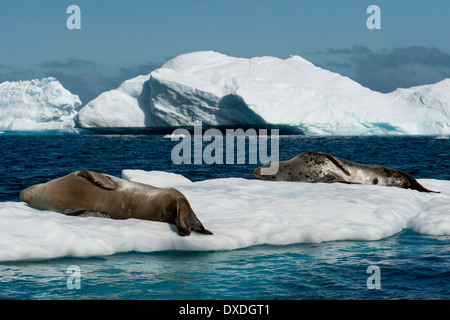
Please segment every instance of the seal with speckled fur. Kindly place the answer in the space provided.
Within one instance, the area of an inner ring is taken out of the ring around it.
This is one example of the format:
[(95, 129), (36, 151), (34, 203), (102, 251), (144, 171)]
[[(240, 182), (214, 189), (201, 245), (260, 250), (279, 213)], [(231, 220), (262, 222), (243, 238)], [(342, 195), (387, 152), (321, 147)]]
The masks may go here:
[(272, 175), (261, 175), (261, 169), (265, 166), (255, 169), (253, 173), (255, 176), (266, 180), (281, 181), (326, 182), (338, 182), (352, 184), (391, 186), (413, 189), (422, 192), (435, 192), (425, 188), (420, 184), (410, 175), (402, 171), (382, 166), (366, 165), (340, 159), (328, 154), (319, 152), (303, 153), (289, 160), (278, 163), (279, 167), (278, 172)]
[(176, 189), (170, 188), (159, 188), (91, 171), (77, 171), (63, 177), (45, 183), (32, 186), (20, 192), (20, 199), (34, 208), (51, 210), (69, 215), (80, 216), (92, 216), (116, 219), (123, 219), (132, 218), (164, 222), (175, 224), (179, 235), (186, 236), (193, 231), (205, 234), (213, 234), (205, 229), (193, 211), (186, 197)]

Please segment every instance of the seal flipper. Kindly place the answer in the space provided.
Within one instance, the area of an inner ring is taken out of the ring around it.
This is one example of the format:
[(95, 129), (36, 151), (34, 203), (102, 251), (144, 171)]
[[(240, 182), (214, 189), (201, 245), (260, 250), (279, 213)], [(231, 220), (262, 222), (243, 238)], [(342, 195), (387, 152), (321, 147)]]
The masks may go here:
[(63, 212), (63, 214), (70, 216), (89, 217), (96, 217), (107, 218), (111, 218), (108, 214), (101, 212), (93, 210), (85, 210), (69, 209), (65, 209)]
[(191, 208), (187, 200), (185, 199), (177, 201), (177, 215), (175, 218), (175, 222), (177, 229), (179, 235), (183, 236), (187, 236), (193, 231), (204, 234), (210, 235), (214, 234), (212, 232), (204, 228), (204, 227), (195, 214)]
[(78, 171), (75, 173), (76, 175), (84, 178), (101, 188), (108, 190), (113, 190), (117, 189), (117, 184), (108, 176), (98, 173), (91, 171), (84, 170), (82, 171)]
[(186, 236), (190, 235), (191, 231), (196, 231), (194, 232), (210, 235), (214, 234), (213, 233), (205, 228), (204, 227), (200, 221), (196, 217), (192, 218), (193, 217), (188, 217), (185, 213), (181, 211), (178, 215), (175, 222), (177, 229), (178, 234), (181, 236)]
[(350, 176), (351, 174), (346, 168), (344, 164), (338, 159), (329, 154), (323, 153), (321, 154), (323, 155), (329, 160), (338, 168), (342, 171), (345, 175)]
[(410, 174), (404, 173), (406, 175), (408, 182), (409, 180), (410, 185), (405, 188), (407, 188), (421, 192), (430, 193), (441, 193), (437, 191), (433, 191), (428, 189), (423, 186), (413, 177)]
[(198, 233), (206, 234), (209, 235), (213, 235), (213, 233), (205, 228), (204, 227), (201, 222), (197, 219), (198, 220), (194, 223), (193, 230), (194, 231)]
[(346, 182), (342, 177), (335, 173), (332, 172), (327, 174), (322, 177), (318, 177), (317, 180), (317, 182), (329, 183), (338, 182), (342, 183), (346, 183)]

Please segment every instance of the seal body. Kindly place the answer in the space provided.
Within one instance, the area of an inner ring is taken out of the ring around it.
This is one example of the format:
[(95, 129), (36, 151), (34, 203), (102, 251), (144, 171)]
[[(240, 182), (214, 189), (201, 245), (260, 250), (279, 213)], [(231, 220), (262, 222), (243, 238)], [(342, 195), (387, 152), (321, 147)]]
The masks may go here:
[(272, 175), (261, 175), (261, 167), (254, 170), (254, 175), (259, 178), (276, 181), (293, 181), (316, 182), (336, 182), (354, 184), (389, 186), (414, 189), (423, 192), (435, 192), (425, 188), (420, 184), (409, 174), (398, 170), (382, 166), (366, 165), (337, 158), (329, 154), (318, 152), (303, 153), (289, 160), (279, 163), (279, 167), (278, 172)]
[(177, 190), (172, 188), (159, 188), (91, 171), (77, 171), (63, 177), (45, 183), (32, 186), (20, 192), (20, 199), (35, 208), (51, 210), (68, 215), (105, 217), (115, 219), (125, 219), (132, 218), (165, 222), (176, 225), (178, 233), (183, 236), (189, 235), (193, 231), (206, 234), (213, 234), (206, 230), (196, 216), (185, 196)]

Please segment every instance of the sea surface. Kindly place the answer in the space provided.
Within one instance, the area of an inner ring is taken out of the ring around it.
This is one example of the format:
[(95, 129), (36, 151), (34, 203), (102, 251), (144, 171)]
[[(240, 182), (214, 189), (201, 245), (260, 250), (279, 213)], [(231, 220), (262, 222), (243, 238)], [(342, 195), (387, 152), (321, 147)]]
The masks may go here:
[[(450, 236), (424, 236), (407, 229), (386, 239), (375, 241), (340, 241), (282, 246), (265, 245), (236, 250), (199, 252), (183, 252), (171, 251), (152, 253), (140, 253), (134, 252), (80, 259), (70, 257), (44, 261), (0, 262), (0, 298), (17, 299), (197, 299), (284, 299), (450, 299)], [(254, 178), (251, 171), (261, 164), (174, 164), (171, 157), (172, 149), (179, 143), (161, 135), (104, 135), (87, 133), (79, 134), (5, 134), (0, 134), (0, 157), (2, 161), (0, 172), (0, 201), (20, 201), (19, 192), (26, 187), (83, 169), (119, 176), (124, 169), (158, 170), (181, 174), (193, 181), (232, 177)], [(306, 151), (318, 151), (330, 153), (337, 157), (362, 163), (389, 166), (408, 172), (417, 178), (450, 180), (450, 140), (446, 137), (371, 136), (367, 137), (311, 137), (296, 135), (286, 135), (279, 138), (279, 158), (285, 160)], [(78, 270), (79, 282), (73, 282), (71, 270)], [(370, 271), (371, 266), (377, 268), (377, 272)], [(380, 287), (372, 288), (375, 281)]]

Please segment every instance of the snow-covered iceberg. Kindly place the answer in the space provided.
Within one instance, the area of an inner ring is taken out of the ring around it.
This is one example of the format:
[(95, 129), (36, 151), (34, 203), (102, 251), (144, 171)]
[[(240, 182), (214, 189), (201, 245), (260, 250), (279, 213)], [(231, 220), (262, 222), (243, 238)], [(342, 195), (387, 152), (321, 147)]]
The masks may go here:
[(418, 86), (407, 88), (400, 88), (387, 95), (393, 100), (393, 108), (400, 104), (403, 108), (411, 114), (404, 115), (404, 119), (411, 118), (414, 122), (397, 122), (391, 121), (390, 124), (397, 127), (398, 130), (406, 132), (409, 134), (429, 134), (448, 135), (450, 132), (450, 77), (434, 84)]
[(101, 94), (77, 111), (81, 104), (79, 98), (67, 90), (54, 78), (0, 83), (0, 131), (20, 131), (82, 128), (98, 129), (129, 128), (171, 129), (182, 126), (192, 126), (200, 120), (204, 126), (289, 126), (295, 131), (307, 134), (345, 135), (404, 134), (450, 135), (450, 78), (435, 84), (397, 90), (388, 94), (376, 92), (362, 86), (351, 79), (318, 67), (298, 56), (282, 59), (273, 57), (237, 58), (210, 51), (202, 51), (180, 55), (149, 74), (127, 80), (118, 88)]
[(7, 81), (0, 84), (0, 130), (17, 131), (32, 131), (69, 129), (73, 129), (74, 125), (74, 117), (76, 114), (76, 108), (82, 105), (78, 96), (71, 93), (66, 89), (54, 78), (50, 77), (38, 80), (11, 82)]
[(102, 94), (81, 109), (76, 120), (78, 126), (84, 128), (109, 128), (120, 127), (153, 128), (185, 126), (193, 126), (197, 120), (209, 126), (267, 125), (290, 125), (308, 134), (352, 135), (383, 134), (432, 134), (441, 135), (450, 133), (450, 78), (436, 84), (397, 90), (388, 94), (376, 92), (362, 86), (351, 79), (318, 67), (297, 55), (284, 60), (275, 57), (237, 58), (210, 51), (203, 51), (181, 55), (171, 60), (158, 69), (145, 76), (140, 76), (125, 82), (117, 89)]
[(290, 182), (277, 182), (237, 178), (215, 179), (193, 182), (183, 176), (165, 172), (149, 172), (138, 170), (124, 170), (122, 176), (127, 179), (162, 187), (175, 187), (185, 194), (196, 214), (205, 226), (215, 234), (211, 236), (193, 233), (188, 237), (180, 237), (176, 232), (175, 226), (165, 223), (132, 219), (126, 220), (115, 220), (91, 217), (87, 218), (66, 216), (55, 212), (34, 209), (21, 202), (0, 202), (0, 261), (35, 260), (72, 256), (79, 257), (99, 256), (131, 251), (150, 252), (169, 250), (230, 250), (263, 244), (284, 245), (299, 243), (316, 243), (339, 240), (376, 240), (388, 237), (408, 228), (422, 234), (441, 236), (450, 236), (450, 181), (423, 179), (418, 181), (428, 188), (440, 191), (439, 195), (392, 187), (357, 185)]

